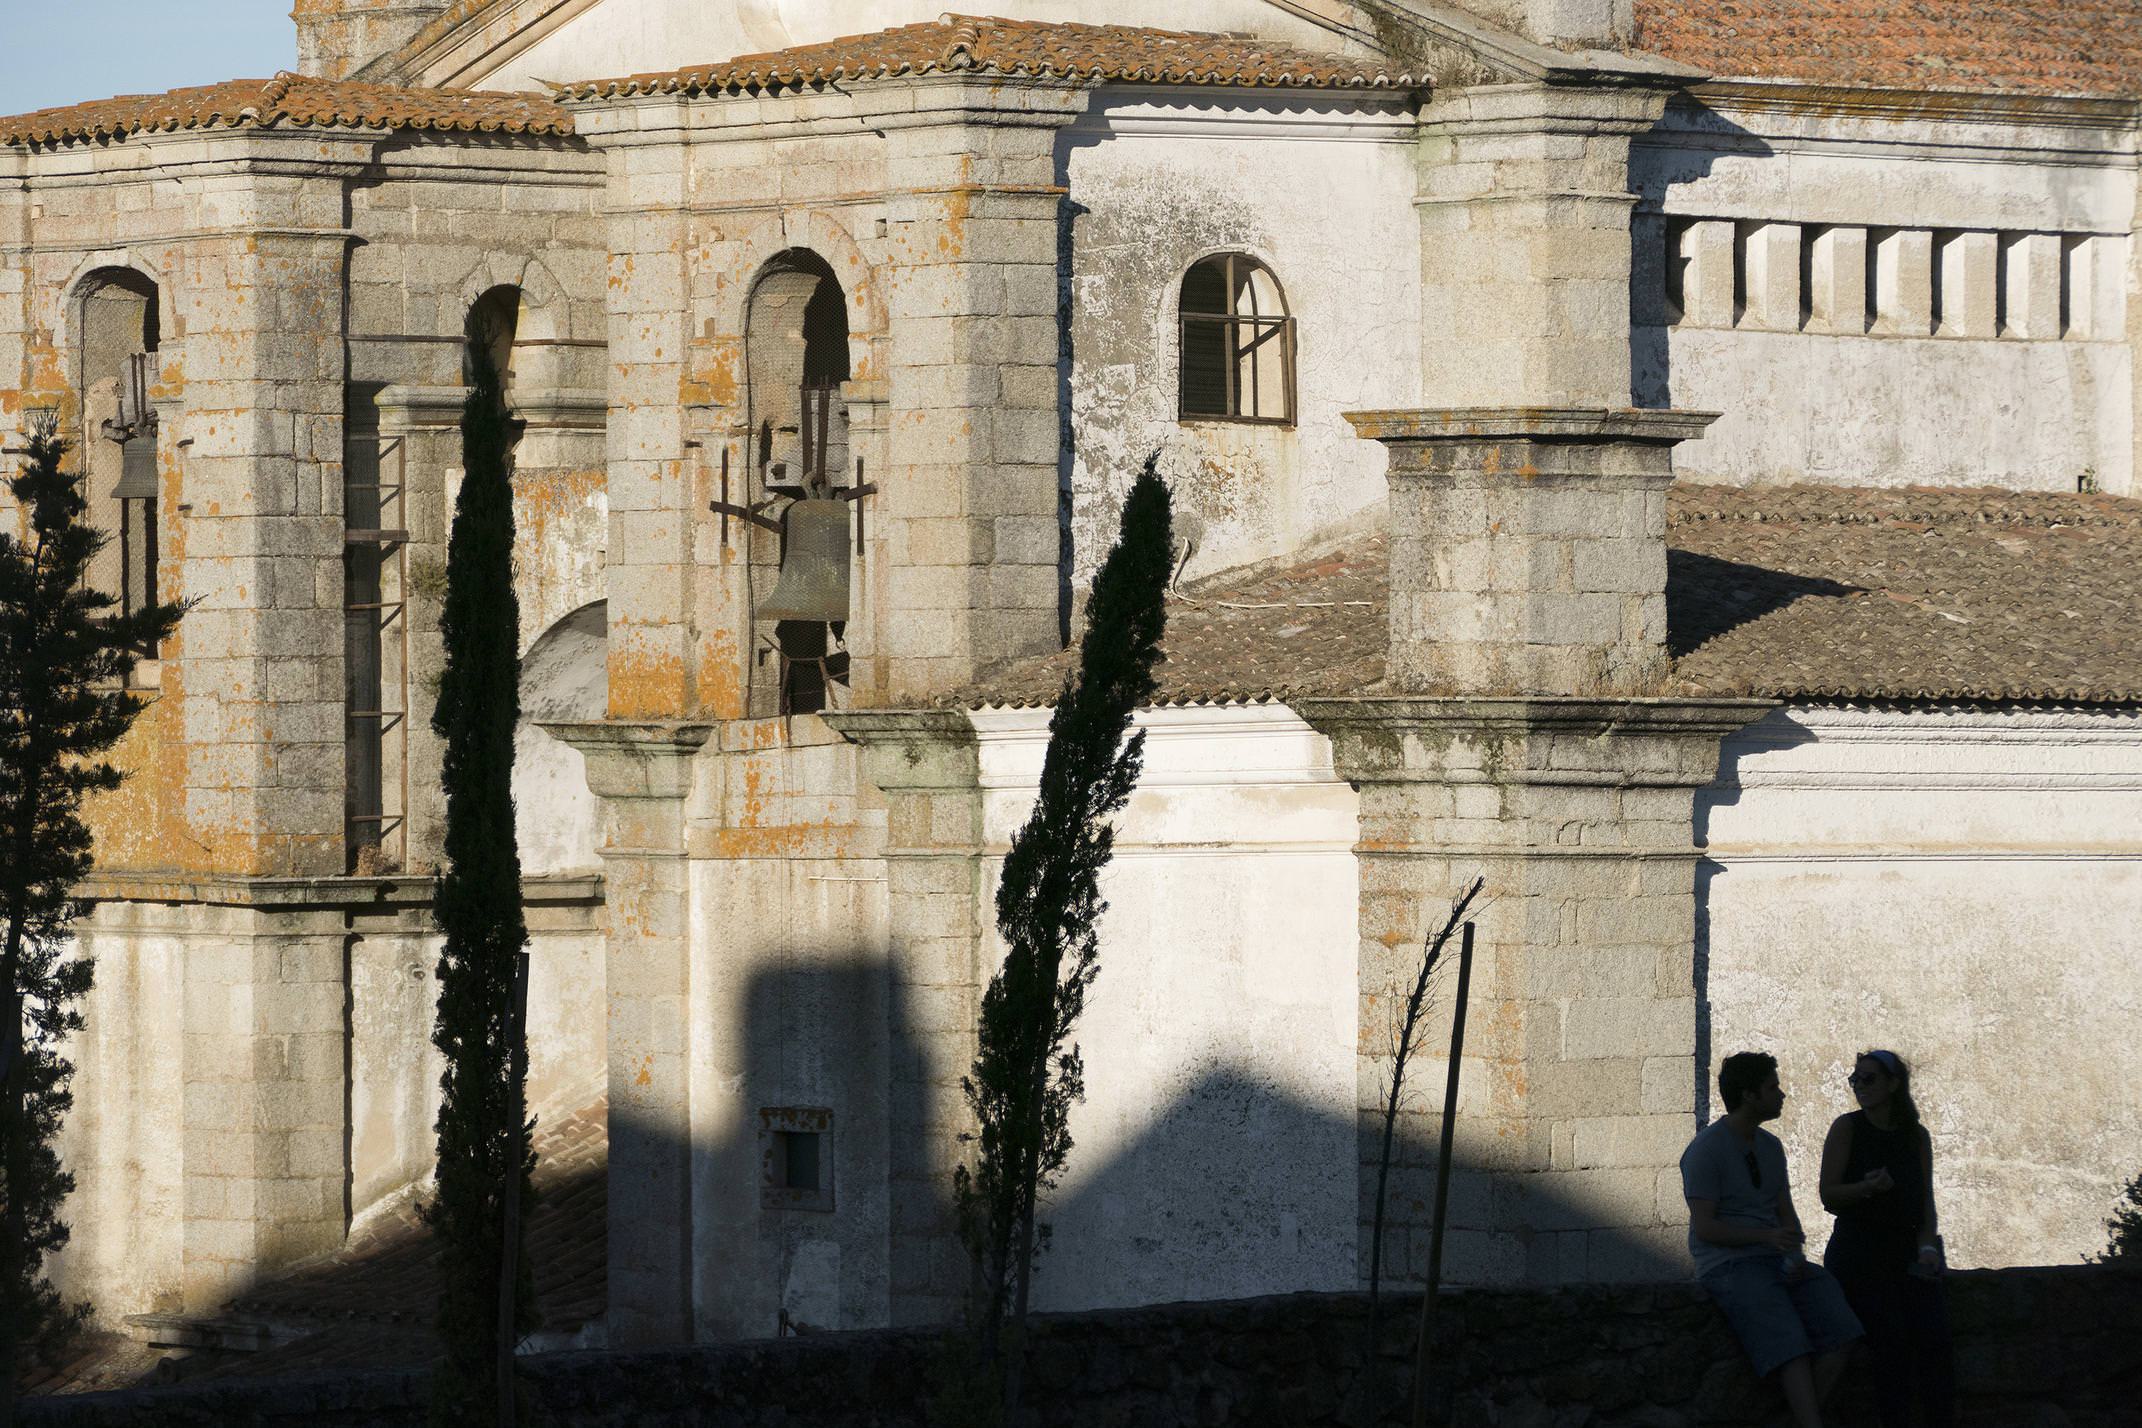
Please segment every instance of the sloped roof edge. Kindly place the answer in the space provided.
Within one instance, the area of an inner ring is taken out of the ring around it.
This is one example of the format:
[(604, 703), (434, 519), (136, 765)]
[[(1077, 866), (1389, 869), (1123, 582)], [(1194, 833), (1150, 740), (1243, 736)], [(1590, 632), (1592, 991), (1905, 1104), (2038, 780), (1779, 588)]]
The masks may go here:
[(0, 144), (43, 144), (199, 129), (327, 127), (563, 136), (573, 133), (571, 114), (547, 99), (530, 95), (322, 80), (284, 71), (270, 79), (240, 79), (143, 95), (124, 95), (0, 118)]
[(823, 83), (938, 74), (969, 73), (1098, 82), (1402, 91), (1426, 87), (1423, 79), (1378, 63), (1223, 35), (1127, 26), (1035, 22), (948, 14), (940, 20), (739, 57), (707, 65), (558, 84), (554, 91), (561, 99), (581, 101), (667, 94), (763, 92)]

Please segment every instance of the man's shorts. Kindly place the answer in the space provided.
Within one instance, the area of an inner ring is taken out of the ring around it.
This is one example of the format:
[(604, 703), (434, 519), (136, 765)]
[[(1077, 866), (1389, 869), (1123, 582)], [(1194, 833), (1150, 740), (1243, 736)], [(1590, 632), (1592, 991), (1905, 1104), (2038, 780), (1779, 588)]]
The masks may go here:
[(1863, 1336), (1863, 1328), (1850, 1308), (1837, 1281), (1826, 1270), (1814, 1265), (1803, 1278), (1788, 1279), (1782, 1255), (1766, 1253), (1729, 1260), (1702, 1276), (1700, 1283), (1723, 1310), (1759, 1376), (1766, 1376), (1797, 1357), (1844, 1348)]

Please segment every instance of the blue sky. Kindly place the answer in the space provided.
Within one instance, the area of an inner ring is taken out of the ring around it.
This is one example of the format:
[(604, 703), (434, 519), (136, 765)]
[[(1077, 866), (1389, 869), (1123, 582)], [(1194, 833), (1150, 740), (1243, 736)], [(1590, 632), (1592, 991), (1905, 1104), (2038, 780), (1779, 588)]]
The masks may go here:
[(233, 78), (265, 77), (295, 66), (295, 33), (289, 14), (292, 0), (0, 0), (0, 114), (11, 114), (125, 93), (151, 92)]

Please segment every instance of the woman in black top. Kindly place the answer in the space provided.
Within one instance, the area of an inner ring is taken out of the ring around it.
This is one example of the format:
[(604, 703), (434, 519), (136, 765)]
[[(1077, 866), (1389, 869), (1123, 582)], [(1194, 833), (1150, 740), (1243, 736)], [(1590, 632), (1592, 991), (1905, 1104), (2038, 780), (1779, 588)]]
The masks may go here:
[(1884, 1428), (1909, 1428), (1915, 1396), (1923, 1407), (1928, 1428), (1952, 1428), (1954, 1421), (1953, 1364), (1941, 1275), (1941, 1248), (1932, 1185), (1932, 1143), (1910, 1094), (1909, 1069), (1893, 1052), (1877, 1050), (1859, 1056), (1849, 1082), (1862, 1109), (1837, 1118), (1825, 1140), (1819, 1185), (1820, 1197), (1837, 1221), (1822, 1261), (1839, 1282), (1865, 1329), (1877, 1406)]

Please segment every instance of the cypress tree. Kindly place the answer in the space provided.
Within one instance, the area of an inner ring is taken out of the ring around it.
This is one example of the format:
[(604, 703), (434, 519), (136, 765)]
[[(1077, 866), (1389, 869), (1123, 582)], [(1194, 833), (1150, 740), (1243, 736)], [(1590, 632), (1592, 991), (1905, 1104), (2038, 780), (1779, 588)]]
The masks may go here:
[(1083, 1061), (1070, 1036), (1098, 970), (1097, 920), (1106, 907), (1097, 880), (1113, 851), (1111, 816), (1126, 804), (1142, 768), (1143, 732), (1131, 732), (1132, 712), (1153, 694), (1172, 553), (1170, 498), (1150, 458), (1125, 503), (1118, 538), (1094, 579), (1078, 665), (1056, 702), (1035, 809), (1009, 847), (996, 900), (997, 920), (1008, 954), (981, 999), (976, 1060), (962, 1087), (976, 1123), (974, 1165), (956, 1171), (956, 1201), (962, 1232), (979, 1268), (981, 1360), (986, 1372), (1002, 1374), (1004, 1420), (1015, 1421), (1020, 1396), (1021, 1343), (1036, 1255), (1045, 1245), (1046, 1229), (1036, 1223), (1040, 1196), (1058, 1184), (1071, 1147), (1068, 1108), (1083, 1096)]
[(110, 537), (87, 524), (80, 477), (60, 471), (65, 447), (49, 417), (31, 427), (23, 468), (9, 482), (26, 534), (0, 531), (0, 917), (6, 922), (0, 960), (0, 1422), (11, 1422), (19, 1375), (31, 1356), (56, 1354), (87, 1313), (87, 1305), (66, 1306), (43, 1272), (44, 1259), (70, 1238), (58, 1211), (75, 1184), (52, 1145), (71, 1103), (72, 1066), (59, 1052), (61, 1041), (85, 1025), (78, 1005), (92, 985), (93, 964), (71, 944), (70, 928), (84, 909), (72, 891), (94, 866), (91, 834), (80, 814), (86, 794), (119, 786), (122, 774), (102, 757), (124, 735), (143, 705), (125, 686), (140, 651), (171, 635), (183, 611), (172, 603), (113, 614), (114, 599), (85, 585), (90, 565)]
[[(444, 743), (445, 865), (436, 888), (435, 917), (443, 935), (434, 1040), (445, 1059), (437, 1133), (437, 1193), (426, 1214), (441, 1247), (442, 1275), (438, 1323), (445, 1355), (433, 1379), (432, 1421), (462, 1425), (512, 1413), (511, 1395), (500, 1393), (500, 1365), (519, 1336), (534, 1327), (533, 1283), (518, 1224), (508, 1250), (508, 1222), (532, 1201), (532, 1123), (524, 1115), (525, 1061), (517, 986), (524, 988), (525, 930), (511, 788), (514, 731), (518, 718), (518, 608), (512, 582), (511, 422), (487, 334), (472, 331), (467, 351), (471, 387), (462, 414), (464, 472), (449, 540), (447, 586), (441, 618), (444, 663), (432, 725)], [(510, 1297), (500, 1291), (508, 1252), (514, 1263)]]

